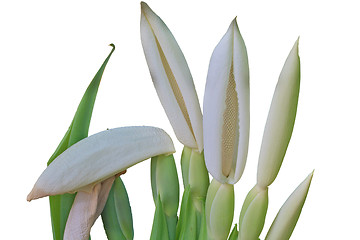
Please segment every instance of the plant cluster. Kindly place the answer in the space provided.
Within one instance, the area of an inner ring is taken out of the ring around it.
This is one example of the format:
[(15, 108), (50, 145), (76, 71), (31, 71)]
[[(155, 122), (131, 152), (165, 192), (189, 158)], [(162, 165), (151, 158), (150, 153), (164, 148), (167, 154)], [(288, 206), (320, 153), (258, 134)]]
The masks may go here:
[[(28, 201), (50, 195), (51, 220), (54, 240), (89, 240), (92, 224), (101, 216), (108, 239), (133, 239), (134, 235), (130, 203), (125, 186), (120, 177), (130, 167), (151, 157), (151, 182), (155, 211), (150, 239), (159, 240), (192, 239), (207, 240), (258, 240), (263, 229), (268, 206), (268, 188), (274, 181), (281, 167), (294, 128), (300, 85), (300, 63), (297, 40), (287, 57), (274, 92), (262, 140), (257, 171), (257, 182), (245, 198), (237, 223), (232, 228), (235, 200), (234, 185), (239, 181), (245, 168), (248, 151), (250, 122), (250, 106), (249, 71), (247, 50), (235, 18), (231, 23), (225, 34), (213, 51), (210, 61), (205, 90), (203, 115), (190, 71), (184, 56), (173, 35), (164, 22), (142, 1), (141, 6), (141, 41), (154, 86), (177, 138), (184, 146), (181, 158), (181, 172), (184, 188), (179, 212), (179, 180), (174, 157), (175, 148), (169, 135), (160, 128), (143, 126), (123, 127), (107, 130), (88, 137), (88, 129), (97, 92), (103, 72), (115, 48), (111, 43), (113, 48), (87, 89), (80, 103), (68, 130), (27, 198)], [(312, 172), (295, 190), (280, 209), (265, 238), (271, 240), (289, 239), (297, 222), (306, 198), (313, 174)], [(209, 173), (213, 176), (210, 182)]]

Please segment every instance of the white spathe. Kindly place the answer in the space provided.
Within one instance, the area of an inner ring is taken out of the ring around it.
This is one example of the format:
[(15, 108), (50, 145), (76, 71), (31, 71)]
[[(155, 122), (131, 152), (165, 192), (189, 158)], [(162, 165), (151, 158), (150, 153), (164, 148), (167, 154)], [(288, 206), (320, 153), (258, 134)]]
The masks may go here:
[(269, 186), (275, 179), (281, 166), (293, 131), (297, 109), (300, 85), (300, 61), (298, 53), (298, 39), (293, 46), (287, 58), (280, 74), (279, 79), (274, 92), (264, 132), (259, 156), (257, 178), (257, 184), (263, 187)]
[(157, 155), (174, 153), (175, 151), (172, 141), (168, 134), (160, 128), (140, 126), (138, 127), (125, 127), (112, 129), (101, 132), (86, 138), (73, 145), (61, 154), (46, 168), (37, 181), (27, 198), (28, 201), (42, 197), (66, 193), (77, 193), (68, 217), (64, 233), (64, 240), (71, 240), (75, 239), (86, 240), (89, 238), (91, 227), (101, 213), (104, 207), (113, 182), (119, 174), (124, 173), (126, 169), (146, 159)]
[(173, 35), (165, 24), (149, 7), (146, 3), (141, 2), (141, 22), (140, 26), (141, 32), (141, 39), (144, 52), (153, 82), (159, 98), (170, 122), (179, 141), (186, 146), (197, 150), (202, 153), (203, 147), (202, 114), (198, 98), (190, 71), (184, 56)]
[(314, 171), (308, 175), (306, 179), (301, 183), (289, 197), (280, 209), (267, 234), (265, 240), (288, 240), (290, 237), (295, 227), (302, 210), (304, 204), (306, 199), (311, 182), (313, 175)]
[(234, 19), (223, 37), (214, 50), (210, 61), (206, 84), (204, 99), (204, 118), (203, 122), (204, 134), (204, 150), (206, 166), (211, 175), (220, 182), (233, 184), (237, 182), (243, 173), (246, 162), (248, 150), (250, 121), (250, 112), (249, 73), (248, 60), (246, 47), (237, 25), (236, 19)]
[(27, 198), (28, 201), (50, 195), (55, 195), (80, 191), (91, 192), (94, 186), (98, 183), (111, 177), (144, 160), (157, 155), (174, 153), (175, 151), (172, 141), (168, 134), (163, 130), (159, 128), (143, 126), (135, 127), (124, 127), (107, 130), (88, 137), (76, 143), (59, 155), (44, 171), (38, 179)]

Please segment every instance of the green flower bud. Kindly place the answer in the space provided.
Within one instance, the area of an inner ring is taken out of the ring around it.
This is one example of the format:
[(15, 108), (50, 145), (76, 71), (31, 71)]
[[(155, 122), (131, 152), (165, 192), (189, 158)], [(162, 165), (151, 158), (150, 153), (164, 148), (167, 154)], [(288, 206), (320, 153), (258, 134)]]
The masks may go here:
[(175, 239), (177, 219), (177, 214), (179, 203), (179, 184), (175, 161), (172, 154), (170, 155), (161, 155), (151, 158), (151, 180), (153, 196), (155, 203), (158, 196), (160, 196), (164, 213), (166, 217), (167, 224), (170, 240)]
[(165, 214), (168, 216), (172, 216), (177, 214), (179, 202), (179, 184), (177, 172), (174, 158), (172, 154), (170, 155), (161, 155), (151, 158), (151, 180), (153, 196), (155, 202), (156, 202), (157, 196), (160, 195), (164, 210)]
[(300, 61), (298, 53), (298, 39), (294, 45), (287, 58), (280, 75), (277, 85), (275, 89), (266, 124), (263, 136), (259, 158), (257, 178), (257, 183), (259, 186), (266, 187), (270, 185), (275, 179), (279, 171), (291, 137), (295, 121), (297, 108), (300, 84)]
[(120, 177), (115, 179), (115, 180), (109, 193), (107, 201), (105, 206), (101, 215), (105, 231), (108, 239), (111, 240), (117, 240), (119, 239), (124, 240), (128, 240), (133, 239), (134, 235), (131, 208), (129, 200), (125, 186), (122, 181)]
[(193, 198), (200, 198), (205, 200), (207, 192), (209, 185), (209, 179), (208, 172), (205, 165), (204, 157), (204, 153), (199, 153), (196, 149), (192, 149), (188, 147), (184, 146), (183, 152), (181, 158), (181, 163), (183, 179), (185, 189), (188, 184), (190, 185), (191, 193)]
[(208, 239), (214, 239), (218, 240), (227, 239), (230, 231), (234, 213), (234, 185), (225, 183), (223, 184), (218, 182), (217, 180), (213, 179), (209, 187), (206, 200), (205, 206), (207, 227)]
[(267, 210), (268, 206), (268, 188), (262, 188), (256, 185), (248, 194), (245, 200), (240, 214), (239, 225), (239, 231), (238, 240), (257, 240), (263, 228), (265, 220)]

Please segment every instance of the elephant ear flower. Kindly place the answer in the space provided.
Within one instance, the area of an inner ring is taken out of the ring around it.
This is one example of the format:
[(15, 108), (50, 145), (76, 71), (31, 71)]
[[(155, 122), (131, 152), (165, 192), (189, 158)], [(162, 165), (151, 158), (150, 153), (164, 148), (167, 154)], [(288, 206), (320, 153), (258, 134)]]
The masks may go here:
[(246, 47), (237, 25), (235, 18), (227, 31), (215, 49), (213, 53), (210, 61), (206, 84), (204, 99), (204, 118), (203, 122), (204, 132), (204, 148), (205, 160), (207, 168), (214, 178), (220, 182), (234, 184), (239, 180), (243, 172), (246, 161), (248, 149), (250, 120), (249, 99), (249, 75), (248, 60)]
[(203, 140), (202, 115), (198, 98), (190, 71), (184, 56), (174, 37), (169, 29), (159, 16), (154, 13), (146, 3), (141, 2), (141, 22), (140, 26), (141, 32), (141, 41), (146, 59), (155, 88), (161, 102), (178, 140), (184, 145), (193, 149), (198, 149), (200, 154), (203, 149)]
[(69, 215), (65, 229), (64, 239), (88, 239), (91, 227), (104, 208), (108, 195), (115, 177), (124, 172), (128, 168), (142, 161), (151, 157), (163, 154), (171, 154), (175, 152), (171, 138), (162, 129), (142, 126), (143, 127), (126, 127), (113, 129), (101, 132), (84, 139), (71, 146), (56, 158), (44, 171), (40, 176), (27, 198), (28, 201), (46, 196), (77, 192), (74, 202)]

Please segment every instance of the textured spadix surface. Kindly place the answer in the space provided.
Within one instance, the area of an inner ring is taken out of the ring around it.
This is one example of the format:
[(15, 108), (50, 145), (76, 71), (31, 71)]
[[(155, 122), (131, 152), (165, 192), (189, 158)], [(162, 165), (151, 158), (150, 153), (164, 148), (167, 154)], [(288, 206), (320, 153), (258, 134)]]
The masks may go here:
[(159, 128), (143, 126), (137, 127), (125, 127), (112, 129), (101, 132), (84, 139), (73, 145), (56, 158), (45, 170), (38, 179), (27, 198), (28, 201), (41, 197), (79, 191), (91, 192), (94, 185), (102, 181), (123, 171), (137, 163), (154, 156), (162, 154), (169, 154), (175, 152), (175, 150), (171, 139), (166, 132)]
[(202, 115), (198, 98), (190, 71), (184, 56), (179, 46), (171, 32), (164, 22), (154, 13), (146, 3), (141, 2), (141, 22), (140, 26), (141, 32), (141, 39), (144, 52), (153, 82), (158, 95), (169, 120), (179, 141), (187, 147), (198, 149), (202, 153), (203, 147)]
[(248, 60), (246, 48), (235, 19), (234, 20), (223, 37), (214, 50), (210, 61), (206, 84), (204, 99), (204, 118), (203, 122), (204, 132), (204, 150), (206, 165), (208, 170), (214, 178), (223, 183), (225, 182), (233, 184), (239, 180), (243, 172), (246, 161), (248, 149), (250, 120), (249, 99), (249, 75)]

